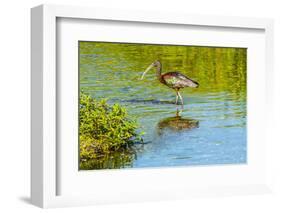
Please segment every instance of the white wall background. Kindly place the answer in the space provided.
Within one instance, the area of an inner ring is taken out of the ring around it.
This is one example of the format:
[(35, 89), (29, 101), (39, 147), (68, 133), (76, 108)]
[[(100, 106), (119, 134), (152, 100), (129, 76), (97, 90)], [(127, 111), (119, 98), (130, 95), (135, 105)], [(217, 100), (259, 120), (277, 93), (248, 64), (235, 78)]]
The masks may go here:
[[(1, 97), (0, 112), (0, 136), (1, 140), (0, 155), (0, 212), (37, 212), (41, 210), (29, 204), (30, 152), (30, 108), (30, 16), (30, 8), (43, 3), (68, 4), (75, 5), (105, 7), (128, 9), (151, 10), (157, 11), (182, 12), (194, 14), (206, 14), (259, 17), (269, 17), (275, 19), (275, 78), (276, 88), (274, 92), (275, 100), (276, 130), (281, 129), (281, 125), (278, 121), (281, 116), (281, 71), (281, 63), (279, 59), (281, 55), (281, 4), (279, 0), (233, 0), (229, 1), (223, 0), (174, 0), (170, 1), (158, 0), (81, 0), (77, 2), (73, 0), (40, 1), (36, 0), (7, 0), (1, 2), (0, 13), (1, 30), (0, 35), (0, 93)], [(273, 160), (275, 191), (273, 195), (246, 196), (236, 197), (216, 198), (150, 203), (129, 204), (73, 208), (66, 211), (75, 212), (79, 211), (88, 212), (185, 212), (236, 212), (281, 212), (281, 146), (281, 141), (273, 141)], [(67, 209), (55, 209), (46, 211), (59, 212)]]

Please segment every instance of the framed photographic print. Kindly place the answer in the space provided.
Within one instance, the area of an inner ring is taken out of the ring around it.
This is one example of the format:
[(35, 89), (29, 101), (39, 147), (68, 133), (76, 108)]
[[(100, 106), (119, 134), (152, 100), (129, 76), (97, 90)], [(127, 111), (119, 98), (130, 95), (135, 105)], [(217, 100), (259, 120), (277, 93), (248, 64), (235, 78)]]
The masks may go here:
[(270, 94), (273, 76), (272, 49), (273, 20), (265, 19), (167, 14), (133, 11), (104, 10), (91, 8), (43, 5), (32, 9), (32, 172), (31, 197), (34, 204), (43, 207), (51, 207), (123, 202), (137, 202), (145, 200), (160, 200), (204, 196), (263, 193), (270, 192), (270, 170), (266, 150), (269, 146), (271, 134), (273, 100)]

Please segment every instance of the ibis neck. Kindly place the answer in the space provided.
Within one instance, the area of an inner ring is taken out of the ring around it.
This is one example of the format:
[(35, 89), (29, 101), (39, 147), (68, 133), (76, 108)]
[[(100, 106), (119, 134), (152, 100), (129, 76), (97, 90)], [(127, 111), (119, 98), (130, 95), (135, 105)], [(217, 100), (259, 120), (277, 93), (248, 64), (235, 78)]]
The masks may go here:
[(161, 75), (162, 69), (162, 67), (160, 63), (158, 65), (157, 63), (156, 70), (156, 75), (158, 79), (162, 79)]

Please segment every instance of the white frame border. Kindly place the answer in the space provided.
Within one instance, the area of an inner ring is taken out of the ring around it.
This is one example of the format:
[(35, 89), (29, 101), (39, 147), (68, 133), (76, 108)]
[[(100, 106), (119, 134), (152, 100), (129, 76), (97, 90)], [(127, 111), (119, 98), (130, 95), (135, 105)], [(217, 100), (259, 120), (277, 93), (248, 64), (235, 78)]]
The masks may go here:
[[(45, 208), (50, 207), (70, 206), (96, 204), (97, 202), (89, 197), (80, 197), (56, 196), (56, 17), (91, 19), (145, 22), (208, 26), (236, 28), (244, 28), (261, 29), (265, 30), (266, 40), (266, 81), (267, 87), (266, 92), (268, 100), (267, 109), (268, 110), (266, 127), (267, 137), (267, 144), (273, 130), (270, 128), (273, 117), (273, 96), (270, 92), (273, 88), (273, 19), (231, 17), (205, 16), (200, 15), (174, 14), (160, 13), (144, 11), (128, 11), (108, 9), (67, 6), (41, 5), (31, 9), (31, 81), (31, 189), (31, 202), (35, 205)], [(267, 173), (268, 179), (267, 183), (263, 185), (252, 186), (238, 186), (209, 189), (195, 189), (188, 193), (179, 191), (178, 195), (171, 195), (159, 199), (171, 199), (176, 198), (218, 195), (250, 194), (255, 193), (269, 192), (271, 184), (271, 176), (270, 169)], [(267, 168), (270, 168), (269, 161), (267, 161)]]

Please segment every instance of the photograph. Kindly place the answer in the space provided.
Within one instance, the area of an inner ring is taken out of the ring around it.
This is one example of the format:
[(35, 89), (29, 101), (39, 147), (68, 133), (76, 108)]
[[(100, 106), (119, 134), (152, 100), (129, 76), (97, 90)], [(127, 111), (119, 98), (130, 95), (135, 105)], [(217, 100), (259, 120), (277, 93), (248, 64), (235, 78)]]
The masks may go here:
[(238, 47), (181, 45), (161, 44), (103, 42), (98, 41), (78, 41), (79, 73), (79, 104), (78, 108), (79, 120), (78, 156), (79, 170), (125, 169), (206, 166), (242, 164), (247, 164), (247, 48)]

